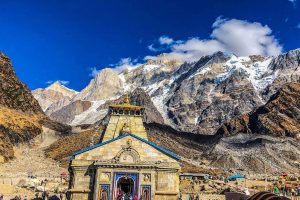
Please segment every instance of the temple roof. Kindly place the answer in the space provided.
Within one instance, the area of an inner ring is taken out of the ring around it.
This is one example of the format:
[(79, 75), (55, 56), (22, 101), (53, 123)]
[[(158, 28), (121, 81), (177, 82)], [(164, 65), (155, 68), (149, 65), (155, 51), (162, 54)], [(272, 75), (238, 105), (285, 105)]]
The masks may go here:
[[(125, 134), (117, 137), (113, 139), (100, 143), (97, 144), (80, 150), (73, 153), (73, 157), (80, 154), (85, 152), (102, 146), (120, 139), (126, 137), (130, 136), (135, 138), (149, 145), (167, 155), (175, 159), (176, 160), (180, 160), (180, 156), (179, 156), (176, 154), (159, 146), (156, 144), (148, 141), (136, 135), (129, 133), (130, 134)], [(72, 157), (71, 160), (73, 159)]]
[(130, 104), (130, 103), (129, 99), (128, 94), (126, 94), (124, 100), (124, 102), (120, 104), (115, 104), (110, 106), (111, 108), (122, 109), (136, 110), (140, 110), (145, 108), (143, 106), (139, 106)]

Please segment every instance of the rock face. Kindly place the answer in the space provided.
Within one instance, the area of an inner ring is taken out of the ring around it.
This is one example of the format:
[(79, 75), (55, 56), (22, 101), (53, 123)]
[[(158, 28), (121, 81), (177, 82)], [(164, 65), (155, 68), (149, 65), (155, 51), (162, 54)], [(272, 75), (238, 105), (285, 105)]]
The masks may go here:
[(37, 101), (32, 95), (30, 91), (17, 77), (14, 71), (10, 61), (4, 54), (0, 52), (0, 162), (3, 162), (13, 158), (14, 157), (13, 146), (15, 144), (29, 140), (41, 133), (41, 125), (39, 124), (39, 120), (44, 117), (43, 111)]
[(0, 53), (0, 106), (10, 108), (24, 112), (29, 113), (33, 113), (37, 114), (43, 112), (39, 104), (33, 96), (27, 86), (22, 83), (17, 77), (12, 67), (10, 59), (1, 52)]
[(232, 119), (228, 122), (222, 125), (221, 127), (217, 132), (217, 134), (222, 134), (227, 136), (231, 135), (235, 135), (240, 133), (261, 134), (271, 135), (276, 136), (287, 136), (296, 138), (300, 140), (300, 83), (290, 83), (285, 85), (275, 94), (271, 98), (266, 104), (260, 107), (249, 113)]
[(33, 96), (37, 99), (43, 110), (44, 111), (49, 115), (59, 109), (67, 105), (71, 102), (71, 100), (77, 93), (76, 91), (69, 89), (58, 82), (55, 82), (48, 87), (44, 89), (40, 88), (32, 91)]
[(74, 120), (75, 116), (80, 114), (86, 111), (91, 107), (92, 103), (89, 101), (84, 101), (78, 100), (71, 103), (52, 113), (51, 112), (50, 118), (63, 123), (70, 123)]
[[(163, 54), (154, 60), (149, 60), (145, 63), (133, 69), (128, 69), (118, 74), (111, 69), (104, 69), (91, 81), (89, 85), (74, 97), (68, 105), (73, 105), (75, 100), (88, 101), (92, 101), (92, 105), (88, 110), (81, 113), (77, 112), (72, 121), (67, 123), (74, 125), (85, 124), (92, 124), (105, 116), (104, 109), (99, 109), (100, 106), (105, 107), (110, 100), (118, 99), (122, 95), (127, 92), (131, 92), (138, 88), (143, 90), (150, 98), (154, 106), (162, 118), (161, 123), (167, 124), (179, 131), (190, 132), (198, 134), (206, 134), (210, 135), (214, 134), (222, 124), (237, 116), (251, 112), (254, 109), (265, 104), (269, 99), (280, 87), (288, 82), (299, 82), (300, 66), (299, 55), (300, 50), (296, 49), (285, 54), (280, 55), (276, 57), (265, 57), (260, 55), (244, 57), (238, 57), (232, 54), (218, 52), (212, 55), (200, 57), (198, 62), (192, 63), (182, 63), (176, 60), (168, 60)], [(64, 106), (59, 109), (59, 113), (64, 113), (71, 112), (68, 106)], [(49, 116), (52, 113), (46, 111)], [(58, 113), (54, 119), (58, 119)], [(44, 102), (40, 102), (42, 106)], [(101, 110), (101, 113), (96, 113)]]
[(253, 171), (260, 172), (266, 169), (270, 172), (280, 172), (282, 169), (295, 172), (299, 171), (300, 144), (299, 146), (300, 132), (300, 83), (289, 83), (285, 85), (275, 94), (271, 98), (267, 103), (251, 112), (232, 119), (221, 126), (218, 130), (215, 136), (222, 138), (215, 144), (213, 148), (206, 152), (203, 156), (211, 161), (210, 165), (226, 169), (236, 169), (240, 168), (249, 171)]
[(208, 166), (214, 166), (226, 170), (230, 170), (244, 169), (242, 170), (263, 174), (267, 169), (267, 173), (280, 173), (283, 171), (288, 171), (292, 173), (299, 173), (300, 153), (300, 149), (299, 140), (287, 137), (278, 137), (269, 135), (253, 134), (240, 134), (221, 138), (219, 142), (213, 145), (209, 150), (204, 152), (202, 156), (208, 160)]
[(289, 82), (300, 82), (300, 49), (296, 49), (288, 52), (285, 54), (280, 55), (271, 61), (270, 65), (271, 71), (275, 71), (276, 75), (276, 77), (273, 82), (272, 84), (268, 85), (264, 93), (265, 93), (263, 97), (268, 100), (268, 98), (276, 92), (283, 85)]
[(87, 100), (94, 101), (99, 100), (108, 99), (115, 96), (119, 94), (123, 84), (117, 73), (113, 70), (109, 68), (108, 68), (101, 70), (101, 72), (93, 79), (92, 79), (88, 86), (79, 93), (76, 95), (75, 100)]
[(184, 131), (189, 131), (197, 133), (212, 134), (216, 131), (214, 130), (225, 121), (237, 115), (250, 111), (257, 106), (263, 103), (260, 99), (258, 92), (249, 78), (248, 68), (253, 67), (253, 61), (248, 58), (238, 58), (233, 55), (229, 56), (220, 52), (211, 56), (203, 57), (195, 64), (189, 67), (186, 73), (176, 80), (171, 87), (169, 94), (174, 92), (174, 95), (170, 95), (166, 103), (167, 107), (168, 116), (173, 119), (175, 126)]
[[(220, 52), (200, 58), (198, 62), (192, 63), (182, 63), (165, 59), (157, 60), (152, 60), (134, 69), (128, 69), (118, 74), (116, 78), (118, 87), (114, 87), (113, 92), (109, 95), (105, 92), (105, 99), (100, 93), (93, 95), (95, 87), (90, 85), (81, 92), (82, 96), (76, 96), (70, 104), (60, 109), (55, 117), (60, 121), (59, 116), (69, 116), (69, 113), (74, 113), (70, 124), (77, 125), (83, 124), (91, 130), (105, 127), (107, 110), (109, 105), (122, 102), (124, 93), (129, 93), (131, 103), (143, 104), (146, 108), (145, 119), (149, 140), (154, 142), (180, 155), (184, 163), (188, 163), (200, 167), (214, 166), (225, 170), (234, 169), (242, 169), (258, 173), (266, 169), (273, 172), (280, 172), (284, 170), (295, 172), (299, 171), (300, 148), (299, 143), (299, 112), (300, 108), (299, 65), (299, 50), (294, 50), (274, 58), (261, 56), (238, 57), (234, 55)], [(68, 149), (77, 149), (71, 142), (59, 151), (55, 150), (64, 142), (64, 137), (57, 143), (53, 144), (48, 153), (53, 158), (64, 161), (69, 155)], [(90, 136), (84, 133), (71, 136), (86, 141), (81, 147), (86, 147), (95, 142), (95, 138), (101, 137), (101, 132), (96, 135)], [(68, 107), (75, 104), (75, 99), (93, 103), (87, 110)], [(93, 86), (96, 80), (92, 80)], [(72, 141), (71, 137), (67, 140)]]

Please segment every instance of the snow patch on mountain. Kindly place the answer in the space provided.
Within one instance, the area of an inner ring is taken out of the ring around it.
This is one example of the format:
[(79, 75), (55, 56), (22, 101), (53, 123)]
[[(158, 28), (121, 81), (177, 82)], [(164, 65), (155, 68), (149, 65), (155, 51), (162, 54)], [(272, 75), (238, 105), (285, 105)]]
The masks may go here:
[[(165, 123), (169, 125), (174, 128), (176, 127), (173, 122), (174, 121), (170, 120), (167, 114), (167, 107), (165, 104), (165, 99), (167, 99), (169, 94), (170, 89), (170, 81), (167, 80), (162, 80), (162, 81), (143, 87), (142, 87), (149, 95), (154, 105), (163, 118)], [(155, 92), (160, 89), (162, 90), (162, 92), (156, 95), (154, 95)], [(167, 81), (169, 82), (167, 85), (166, 83)]]
[(127, 92), (131, 90), (131, 84), (128, 84), (126, 81), (125, 77), (123, 73), (121, 73), (118, 75), (121, 80), (123, 83), (123, 88), (124, 92)]
[(218, 75), (215, 80), (215, 83), (218, 84), (222, 82), (228, 78), (237, 70), (241, 70), (247, 73), (248, 77), (247, 79), (251, 82), (255, 89), (260, 92), (261, 91), (266, 88), (269, 84), (271, 84), (276, 77), (277, 73), (276, 72), (270, 75), (264, 77), (264, 75), (268, 72), (269, 68), (268, 67), (272, 60), (272, 58), (269, 58), (263, 61), (259, 61), (252, 63), (250, 63), (251, 59), (248, 57), (237, 57), (233, 54), (230, 59), (226, 62), (224, 66), (225, 72)]
[(144, 65), (143, 68), (143, 72), (146, 73), (161, 67), (160, 65)]
[(74, 125), (74, 126), (82, 124), (91, 124), (95, 122), (104, 118), (108, 111), (106, 110), (108, 109), (99, 111), (96, 109), (98, 108), (106, 102), (105, 100), (101, 100), (99, 101), (92, 101), (92, 106), (87, 110), (78, 115), (76, 115), (74, 119), (70, 124), (70, 125)]

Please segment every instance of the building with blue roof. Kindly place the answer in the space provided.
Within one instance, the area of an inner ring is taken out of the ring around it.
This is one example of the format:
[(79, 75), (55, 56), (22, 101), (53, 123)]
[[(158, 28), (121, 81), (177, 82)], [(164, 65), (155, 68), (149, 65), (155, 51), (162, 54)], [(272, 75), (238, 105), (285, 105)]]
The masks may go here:
[(73, 200), (82, 200), (99, 199), (103, 200), (128, 199), (134, 198), (150, 200), (155, 199), (178, 199), (179, 195), (179, 173), (181, 169), (179, 163), (180, 157), (174, 153), (148, 140), (148, 136), (143, 123), (144, 107), (130, 104), (128, 96), (126, 94), (124, 103), (110, 106), (109, 111), (110, 118), (101, 143), (85, 148), (73, 153), (73, 155), (70, 159), (70, 165), (69, 169), (70, 175), (70, 180), (68, 194), (68, 199)]

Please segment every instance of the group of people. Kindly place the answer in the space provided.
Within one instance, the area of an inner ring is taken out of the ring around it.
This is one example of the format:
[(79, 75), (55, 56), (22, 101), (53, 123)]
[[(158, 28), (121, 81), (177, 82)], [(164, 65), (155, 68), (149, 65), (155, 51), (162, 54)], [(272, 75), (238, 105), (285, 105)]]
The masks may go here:
[[(41, 196), (37, 193), (35, 194), (35, 198), (32, 200), (64, 200), (66, 199), (64, 194), (62, 193), (60, 193), (59, 198), (57, 195), (49, 196), (48, 192), (43, 192), (41, 195)], [(22, 195), (17, 195), (13, 198), (9, 200), (29, 200), (29, 199), (26, 194), (23, 199), (21, 196)], [(0, 200), (4, 200), (4, 196), (5, 195), (0, 195)], [(6, 200), (6, 197), (5, 199)]]
[(138, 200), (138, 198), (136, 194), (133, 198), (133, 195), (129, 192), (127, 192), (127, 193), (123, 191), (119, 186), (117, 189), (117, 200)]
[[(15, 197), (10, 200), (22, 200), (21, 196), (22, 195), (16, 195)], [(4, 200), (4, 196), (2, 195), (0, 195), (0, 200)], [(24, 199), (23, 200), (28, 200), (27, 196), (25, 195)]]
[(117, 190), (117, 200), (149, 200), (150, 198), (147, 192), (145, 191), (143, 191), (140, 197), (140, 199), (137, 194), (134, 195), (130, 193), (131, 192), (126, 193), (119, 188)]
[(300, 196), (300, 187), (298, 188), (289, 187), (283, 186), (281, 187), (275, 186), (273, 190), (274, 193), (278, 195), (287, 196)]
[[(187, 195), (187, 200), (200, 200), (200, 198), (198, 194), (194, 195), (196, 194), (192, 193)], [(179, 200), (183, 200), (182, 197), (182, 196), (180, 193)]]

